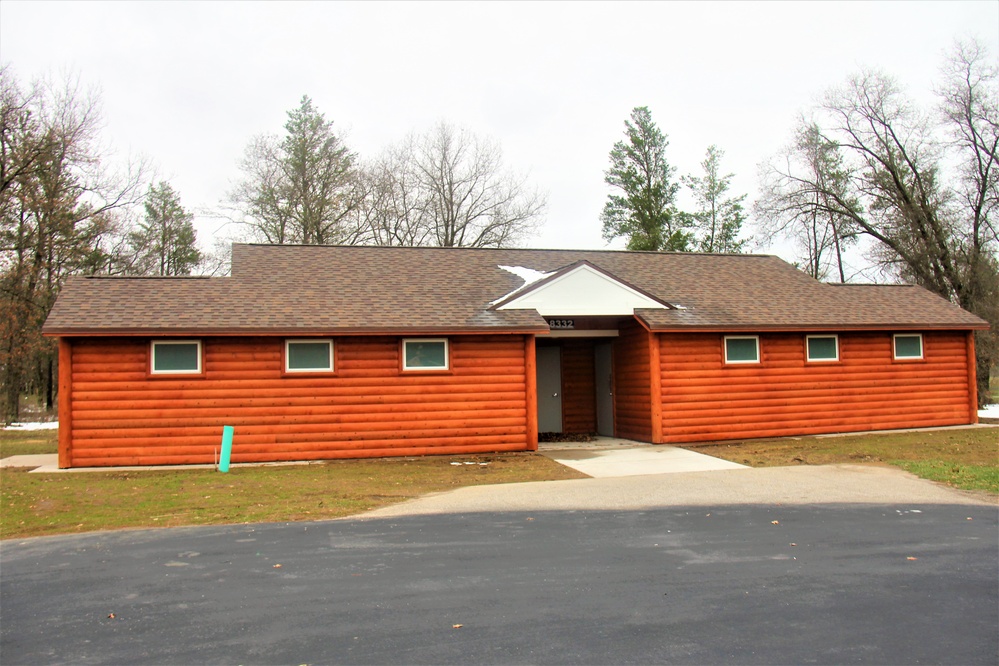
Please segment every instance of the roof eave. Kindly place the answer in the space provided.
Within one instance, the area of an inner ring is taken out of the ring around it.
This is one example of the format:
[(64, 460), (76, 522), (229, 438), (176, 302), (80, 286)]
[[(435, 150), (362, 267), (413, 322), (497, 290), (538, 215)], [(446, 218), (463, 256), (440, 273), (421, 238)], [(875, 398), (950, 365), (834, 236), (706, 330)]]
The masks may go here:
[(547, 334), (551, 331), (547, 326), (513, 326), (507, 327), (494, 326), (490, 327), (432, 327), (407, 329), (400, 328), (360, 327), (328, 328), (245, 328), (202, 328), (196, 329), (166, 328), (102, 328), (96, 329), (74, 328), (49, 328), (43, 330), (43, 336), (50, 337), (204, 337), (208, 336), (225, 337), (276, 337), (320, 335), (349, 336), (378, 335), (409, 336), (440, 335), (461, 335), (522, 334), (526, 335)]
[(640, 322), (653, 333), (679, 332), (739, 332), (762, 331), (770, 332), (855, 331), (928, 331), (947, 330), (956, 331), (987, 330), (991, 327), (987, 324), (890, 324), (815, 325), (723, 325), (715, 324), (672, 326), (656, 326), (640, 318)]

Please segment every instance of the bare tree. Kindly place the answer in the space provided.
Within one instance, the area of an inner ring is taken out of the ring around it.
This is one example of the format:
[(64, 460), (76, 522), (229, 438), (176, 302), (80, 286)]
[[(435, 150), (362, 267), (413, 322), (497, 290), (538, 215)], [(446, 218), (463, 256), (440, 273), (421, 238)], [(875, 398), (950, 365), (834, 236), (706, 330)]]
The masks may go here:
[(833, 193), (855, 211), (860, 204), (845, 191), (848, 177), (839, 148), (833, 143), (823, 138), (820, 128), (813, 122), (802, 119), (794, 143), (775, 158), (761, 167), (761, 195), (753, 207), (761, 232), (766, 236), (784, 236), (794, 240), (803, 255), (807, 273), (817, 279), (825, 279), (834, 265), (840, 282), (846, 282), (843, 255), (844, 249), (855, 242), (857, 237), (849, 217), (838, 211), (830, 202)]
[(361, 210), (361, 225), (369, 230), (371, 244), (387, 246), (423, 246), (433, 244), (433, 224), (426, 212), (429, 198), (421, 186), (421, 175), (416, 163), (415, 138), (411, 136), (402, 143), (389, 148), (373, 163), (368, 167), (365, 174), (366, 198)]
[(373, 241), (378, 244), (427, 245), (446, 247), (507, 247), (517, 244), (533, 232), (546, 204), (546, 198), (536, 190), (529, 190), (525, 179), (504, 168), (501, 151), (498, 144), (441, 121), (425, 134), (412, 136), (401, 144), (388, 150), (369, 170), (369, 195), (365, 215)]
[(314, 107), (311, 100), (305, 95), (297, 109), (289, 111), (283, 139), (268, 134), (254, 138), (247, 147), (239, 167), (245, 176), (228, 195), (227, 206), (237, 221), (248, 226), (261, 241), (274, 244), (298, 243), (323, 245), (357, 243), (365, 231), (356, 225), (357, 213), (363, 194), (355, 157), (333, 130), (333, 123)]
[(944, 66), (939, 119), (915, 107), (890, 77), (877, 72), (865, 72), (827, 95), (817, 126), (818, 137), (842, 155), (842, 170), (821, 166), (817, 171), (778, 175), (778, 181), (800, 206), (797, 211), (833, 216), (847, 223), (852, 231), (874, 240), (874, 258), (887, 273), (923, 286), (990, 321), (993, 330), (978, 335), (980, 399), (986, 399), (990, 367), (997, 361), (996, 331), (999, 326), (999, 244), (996, 233), (997, 172), (999, 168), (999, 94), (996, 67), (978, 44), (958, 44)]
[(224, 235), (214, 235), (211, 248), (207, 251), (202, 253), (201, 261), (197, 269), (198, 274), (213, 277), (227, 276), (231, 274), (232, 245), (236, 242), (242, 242), (239, 238), (228, 237)]
[(43, 80), (24, 91), (9, 68), (0, 69), (0, 157), (0, 304), (3, 347), (0, 351), (4, 395), (3, 418), (8, 421), (18, 418), (20, 394), (30, 390), (42, 393), (49, 408), (54, 403), (54, 344), (41, 336), (40, 329), (67, 274), (99, 272), (107, 264), (102, 242), (111, 232), (118, 213), (135, 205), (140, 197), (143, 164), (131, 164), (121, 171), (113, 169), (99, 140), (100, 112), (96, 95), (82, 91), (77, 81), (70, 80), (59, 86)]
[(964, 304), (991, 323), (991, 330), (976, 333), (978, 359), (979, 399), (983, 402), (989, 394), (990, 369), (999, 364), (999, 221), (996, 216), (999, 211), (999, 75), (994, 58), (980, 45), (974, 42), (958, 42), (943, 67), (943, 82), (938, 92), (942, 122), (949, 130), (951, 141), (950, 148), (959, 155), (959, 175), (953, 200), (963, 222), (957, 228), (960, 239), (956, 246), (965, 275)]
[(978, 252), (986, 245), (999, 243), (999, 222), (996, 218), (999, 194), (999, 90), (996, 65), (983, 48), (975, 42), (956, 43), (943, 69), (944, 83), (937, 91), (942, 119), (952, 138), (951, 146), (957, 150), (961, 160), (958, 198), (962, 207), (970, 217), (967, 240), (973, 251)]

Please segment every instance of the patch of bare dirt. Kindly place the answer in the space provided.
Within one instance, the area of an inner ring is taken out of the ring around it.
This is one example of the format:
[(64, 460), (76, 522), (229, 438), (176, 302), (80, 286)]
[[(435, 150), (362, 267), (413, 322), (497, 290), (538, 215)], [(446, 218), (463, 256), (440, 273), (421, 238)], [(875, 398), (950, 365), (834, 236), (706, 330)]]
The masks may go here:
[(576, 433), (560, 433), (546, 432), (544, 433), (539, 433), (538, 438), (539, 443), (585, 442), (591, 442), (596, 440), (596, 433), (586, 433), (582, 434)]

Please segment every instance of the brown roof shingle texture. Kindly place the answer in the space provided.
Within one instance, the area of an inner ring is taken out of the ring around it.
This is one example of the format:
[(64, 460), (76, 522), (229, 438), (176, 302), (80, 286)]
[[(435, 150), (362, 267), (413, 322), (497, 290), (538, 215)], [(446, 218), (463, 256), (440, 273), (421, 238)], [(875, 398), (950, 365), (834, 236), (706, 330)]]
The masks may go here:
[(523, 280), (498, 266), (520, 266), (549, 273), (583, 259), (661, 300), (683, 308), (674, 310), (641, 310), (635, 313), (653, 329), (709, 328), (713, 329), (982, 328), (986, 322), (921, 288), (910, 286), (842, 286), (819, 283), (774, 256), (640, 253), (610, 251), (234, 245), (232, 278), (71, 278), (66, 283), (43, 329), (47, 334), (116, 333), (202, 333), (439, 332), (477, 330), (548, 330), (537, 311), (489, 310), (490, 303), (522, 286)]

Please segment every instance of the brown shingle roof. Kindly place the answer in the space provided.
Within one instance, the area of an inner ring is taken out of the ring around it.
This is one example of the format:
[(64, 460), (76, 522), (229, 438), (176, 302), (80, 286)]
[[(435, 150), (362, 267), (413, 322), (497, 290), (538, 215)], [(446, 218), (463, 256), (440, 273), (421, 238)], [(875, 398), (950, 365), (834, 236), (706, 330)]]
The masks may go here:
[(69, 278), (43, 329), (48, 334), (295, 333), (352, 332), (547, 331), (547, 325), (536, 311), (489, 310), (491, 303), (522, 286), (523, 280), (498, 266), (520, 266), (548, 273), (584, 260), (665, 302), (683, 307), (675, 310), (641, 310), (636, 313), (652, 330), (700, 328), (721, 330), (891, 328), (985, 328), (986, 322), (921, 288), (912, 286), (842, 286), (819, 283), (774, 256), (640, 253), (610, 251), (234, 245), (232, 278)]

